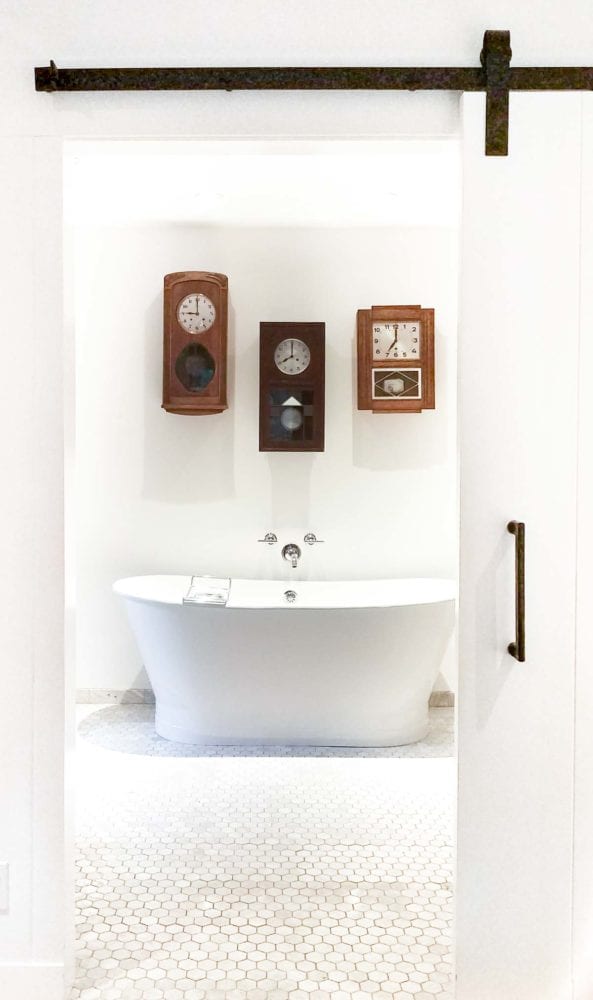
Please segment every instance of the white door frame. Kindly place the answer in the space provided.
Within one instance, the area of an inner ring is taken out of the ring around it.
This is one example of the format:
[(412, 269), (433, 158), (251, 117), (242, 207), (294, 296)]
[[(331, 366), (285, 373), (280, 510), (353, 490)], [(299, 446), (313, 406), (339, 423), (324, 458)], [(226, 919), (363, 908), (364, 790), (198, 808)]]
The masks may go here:
[[(67, 779), (74, 767), (74, 742), (76, 711), (76, 611), (73, 594), (67, 588), (65, 598), (66, 617), (65, 638), (66, 767), (65, 830), (65, 846), (66, 868), (64, 875), (65, 886), (66, 940), (66, 982), (71, 984), (74, 974), (75, 931), (74, 922), (74, 868), (75, 846), (73, 783)], [(76, 537), (68, 517), (68, 502), (74, 493), (75, 469), (75, 342), (74, 317), (71, 313), (72, 301), (70, 296), (64, 295), (63, 305), (64, 353), (64, 480), (67, 487), (65, 491), (65, 569), (71, 567), (74, 573)], [(340, 141), (369, 143), (387, 140), (417, 143), (439, 139), (460, 143), (459, 135), (435, 136), (431, 134), (404, 136), (398, 134), (378, 136), (348, 133), (344, 135), (317, 135), (309, 137), (282, 135), (281, 142), (310, 142), (314, 143)], [(227, 137), (231, 141), (250, 143), (275, 141), (268, 136), (243, 135)], [(188, 137), (175, 135), (158, 137), (151, 135), (148, 142), (166, 141), (171, 143), (187, 141)], [(121, 135), (116, 138), (123, 143), (146, 142), (147, 136)], [(69, 279), (69, 272), (72, 264), (62, 248), (64, 277), (63, 288)], [(84, 141), (85, 136), (65, 136), (60, 142), (61, 152), (65, 143)], [(92, 135), (91, 142), (111, 141), (113, 137)], [(208, 136), (193, 136), (192, 142), (209, 141)], [(66, 583), (70, 582), (66, 571)]]
[[(46, 1000), (62, 1000), (62, 960), (65, 931), (58, 912), (71, 915), (69, 880), (68, 827), (64, 838), (64, 809), (59, 790), (64, 750), (64, 689), (62, 685), (63, 555), (62, 518), (63, 466), (59, 439), (63, 408), (62, 367), (61, 151), (66, 132), (42, 138), (10, 139), (12, 160), (8, 184), (17, 177), (19, 170), (31, 170), (32, 204), (15, 204), (4, 222), (4, 238), (30, 255), (31, 267), (14, 267), (18, 291), (5, 319), (16, 328), (23, 322), (18, 306), (34, 284), (36, 291), (30, 317), (24, 321), (28, 332), (43, 329), (46, 336), (35, 338), (33, 391), (26, 390), (23, 408), (15, 425), (15, 444), (31, 464), (19, 482), (20, 495), (14, 495), (14, 510), (23, 513), (30, 537), (24, 550), (40, 554), (23, 565), (23, 590), (29, 582), (33, 637), (34, 683), (10, 679), (12, 698), (22, 697), (26, 712), (15, 711), (6, 733), (13, 756), (4, 760), (16, 788), (10, 799), (31, 816), (30, 865), (15, 865), (13, 924), (15, 964), (0, 968), (0, 980), (14, 1000), (25, 1000), (42, 991)], [(496, 777), (496, 746), (484, 725), (479, 704), (462, 681), (461, 722), (460, 819), (465, 824), (469, 776), (465, 763), (472, 758), (473, 780)], [(586, 652), (592, 648), (585, 586), (580, 588), (579, 657), (582, 664), (580, 691), (586, 692)], [(463, 864), (457, 869), (461, 891), (472, 893), (464, 881), (481, 868), (466, 829), (459, 830)], [(584, 845), (593, 840), (593, 816), (590, 809), (580, 809), (576, 858), (585, 874)], [(22, 770), (19, 748), (25, 729), (34, 753), (29, 765), (33, 783), (19, 792), (18, 783)], [(580, 758), (577, 745), (577, 806), (588, 789), (587, 748), (584, 741)], [(521, 130), (529, 125), (529, 116), (517, 115), (518, 101), (511, 97), (511, 158)], [(537, 681), (546, 693), (536, 704), (557, 711), (553, 677), (546, 673)], [(483, 145), (484, 95), (465, 95), (464, 105), (472, 104), (480, 119)], [(502, 802), (498, 802), (499, 836), (513, 835)], [(587, 721), (588, 704), (576, 704), (581, 734)], [(113, 137), (99, 118), (92, 123), (96, 137)], [(464, 963), (465, 934), (475, 937), (475, 928), (466, 921), (459, 956)], [(15, 608), (15, 650), (25, 629)], [(56, 885), (66, 885), (66, 897), (61, 907), (56, 907)], [(590, 529), (583, 510), (580, 525), (582, 541)], [(582, 497), (590, 496), (590, 481), (582, 475)], [(563, 824), (560, 867), (564, 869), (566, 849)], [(505, 160), (488, 164), (490, 171), (504, 171)], [(20, 942), (27, 938), (27, 927), (33, 927), (28, 949), (23, 951)], [(495, 1000), (520, 1000), (516, 995), (496, 993)], [(582, 890), (579, 907), (586, 914), (588, 897)], [(523, 512), (512, 507), (503, 517), (521, 517)], [(22, 843), (9, 848), (15, 857), (22, 857)], [(69, 789), (70, 755), (66, 752), (66, 784)], [(490, 1000), (488, 993), (473, 993), (472, 1000)], [(471, 666), (464, 667), (462, 650), (462, 677), (471, 678)], [(462, 983), (458, 1000), (471, 999)], [(513, 677), (523, 678), (520, 665), (513, 665)], [(23, 232), (23, 220), (30, 221), (31, 233)], [(553, 876), (565, 879), (552, 862)], [(22, 491), (22, 482), (30, 482), (30, 490)], [(72, 710), (72, 689), (66, 694)], [(16, 142), (20, 160), (13, 159)], [(591, 163), (590, 143), (585, 152)], [(10, 590), (4, 606), (10, 608)], [(24, 823), (15, 823), (17, 835)], [(183, 138), (182, 131), (168, 138)], [(20, 649), (14, 663), (20, 664)]]

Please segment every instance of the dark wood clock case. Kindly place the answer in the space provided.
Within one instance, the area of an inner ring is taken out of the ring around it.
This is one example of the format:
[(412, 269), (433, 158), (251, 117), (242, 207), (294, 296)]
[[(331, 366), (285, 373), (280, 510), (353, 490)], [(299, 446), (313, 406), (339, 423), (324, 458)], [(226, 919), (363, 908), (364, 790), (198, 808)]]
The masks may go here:
[[(325, 369), (325, 324), (300, 322), (261, 322), (260, 327), (260, 396), (259, 451), (324, 451)], [(292, 374), (285, 374), (279, 370), (274, 358), (275, 350), (282, 341), (291, 339), (303, 341), (310, 350), (310, 362), (303, 372)], [(288, 407), (299, 414), (300, 425), (291, 429), (282, 418)]]
[[(163, 407), (166, 411), (177, 414), (200, 415), (220, 413), (227, 409), (226, 379), (227, 357), (227, 314), (228, 280), (226, 275), (208, 272), (188, 271), (168, 274), (164, 276), (164, 318)], [(206, 296), (214, 306), (215, 320), (209, 328), (195, 333), (189, 332), (179, 322), (178, 309), (181, 302), (188, 296), (198, 294)]]

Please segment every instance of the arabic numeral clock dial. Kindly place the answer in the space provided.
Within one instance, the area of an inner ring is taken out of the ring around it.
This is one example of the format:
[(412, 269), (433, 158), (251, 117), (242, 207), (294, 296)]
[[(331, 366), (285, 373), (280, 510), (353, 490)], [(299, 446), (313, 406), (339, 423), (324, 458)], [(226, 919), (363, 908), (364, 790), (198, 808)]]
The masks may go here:
[(372, 351), (374, 360), (404, 359), (408, 358), (419, 360), (421, 356), (421, 322), (405, 322), (386, 322), (373, 324), (373, 346)]
[(324, 451), (325, 335), (325, 323), (261, 322), (260, 327), (260, 406), (259, 443), (260, 451)]
[(208, 330), (213, 326), (216, 318), (216, 312), (213, 302), (204, 294), (199, 292), (184, 297), (179, 304), (177, 311), (177, 318), (183, 329), (189, 333), (198, 334)]
[(415, 305), (405, 306), (375, 306), (357, 311), (358, 408), (381, 412), (418, 412), (435, 407), (434, 372), (434, 310)]
[(164, 280), (164, 329), (163, 408), (168, 412), (187, 415), (203, 415), (219, 413), (226, 409), (227, 319), (228, 280), (225, 275), (213, 272), (188, 271), (166, 274)]

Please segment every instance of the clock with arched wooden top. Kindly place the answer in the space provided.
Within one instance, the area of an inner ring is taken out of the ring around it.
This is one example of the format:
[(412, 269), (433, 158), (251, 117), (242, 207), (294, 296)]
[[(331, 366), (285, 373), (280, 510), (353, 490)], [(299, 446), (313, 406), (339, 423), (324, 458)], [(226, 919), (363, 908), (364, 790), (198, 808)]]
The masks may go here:
[(227, 314), (228, 280), (226, 275), (213, 272), (188, 271), (166, 274), (164, 280), (164, 328), (163, 407), (166, 411), (178, 414), (199, 415), (220, 413), (227, 409), (226, 386), (227, 344)]

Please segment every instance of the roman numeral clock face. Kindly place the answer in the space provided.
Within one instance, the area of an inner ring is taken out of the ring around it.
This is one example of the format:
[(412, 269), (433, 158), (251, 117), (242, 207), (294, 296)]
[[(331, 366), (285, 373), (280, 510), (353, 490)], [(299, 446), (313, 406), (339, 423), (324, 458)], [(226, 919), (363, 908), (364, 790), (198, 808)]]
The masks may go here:
[(416, 322), (375, 322), (372, 329), (373, 337), (373, 356), (375, 360), (407, 359), (420, 360), (420, 321)]

